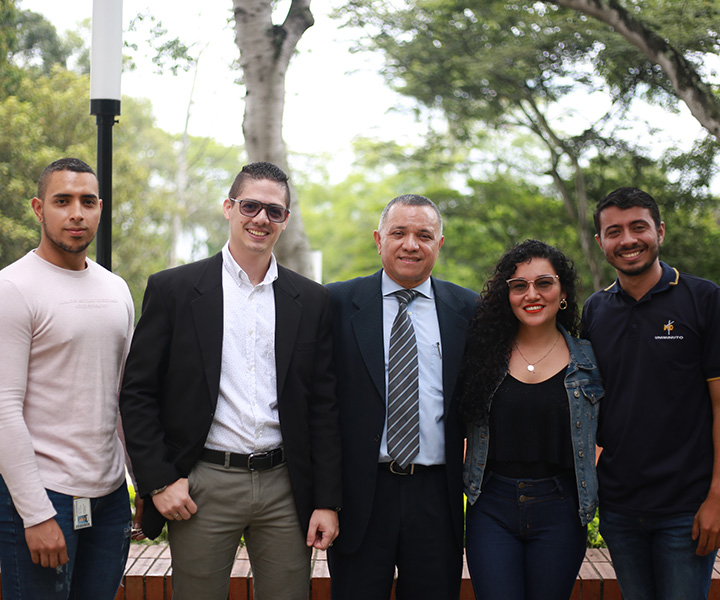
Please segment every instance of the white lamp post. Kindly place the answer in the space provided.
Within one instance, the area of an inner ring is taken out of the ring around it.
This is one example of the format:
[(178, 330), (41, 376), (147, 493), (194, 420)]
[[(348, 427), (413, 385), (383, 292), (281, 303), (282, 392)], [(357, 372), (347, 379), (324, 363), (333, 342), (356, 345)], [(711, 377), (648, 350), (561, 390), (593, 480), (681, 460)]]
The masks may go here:
[(103, 201), (103, 211), (97, 235), (97, 262), (112, 271), (112, 128), (120, 111), (121, 99), (120, 86), (122, 66), (122, 0), (93, 0), (91, 63), (90, 114), (96, 115), (97, 129), (97, 170), (100, 196)]

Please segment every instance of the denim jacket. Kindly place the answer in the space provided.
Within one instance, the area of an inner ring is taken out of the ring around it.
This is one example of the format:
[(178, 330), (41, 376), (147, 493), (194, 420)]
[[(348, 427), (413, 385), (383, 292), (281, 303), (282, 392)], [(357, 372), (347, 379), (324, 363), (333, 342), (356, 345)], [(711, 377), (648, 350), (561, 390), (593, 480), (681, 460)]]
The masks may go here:
[[(599, 401), (604, 395), (601, 378), (590, 342), (571, 337), (559, 323), (558, 328), (563, 335), (569, 348), (570, 358), (564, 382), (567, 393), (570, 411), (570, 423), (579, 505), (579, 517), (584, 526), (594, 518), (598, 500), (598, 487), (595, 466), (595, 446)], [(489, 446), (489, 425), (478, 426), (470, 424), (467, 433), (468, 444), (463, 476), (466, 495), (470, 503), (474, 504), (480, 494)], [(505, 372), (496, 385), (493, 396), (504, 379), (507, 372), (507, 365)]]

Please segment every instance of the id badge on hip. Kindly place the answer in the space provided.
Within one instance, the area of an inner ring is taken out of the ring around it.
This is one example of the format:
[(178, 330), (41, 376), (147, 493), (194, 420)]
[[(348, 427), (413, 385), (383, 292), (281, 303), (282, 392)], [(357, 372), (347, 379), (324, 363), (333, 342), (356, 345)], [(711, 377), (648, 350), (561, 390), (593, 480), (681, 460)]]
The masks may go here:
[(92, 525), (91, 503), (89, 498), (85, 498), (75, 497), (73, 500), (73, 526), (74, 530), (78, 530), (91, 527)]

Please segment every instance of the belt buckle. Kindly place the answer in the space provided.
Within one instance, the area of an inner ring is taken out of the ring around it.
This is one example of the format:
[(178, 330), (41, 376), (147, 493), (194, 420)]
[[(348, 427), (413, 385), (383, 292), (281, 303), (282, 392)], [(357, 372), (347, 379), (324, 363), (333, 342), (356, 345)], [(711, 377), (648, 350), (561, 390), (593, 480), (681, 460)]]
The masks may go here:
[(399, 475), (414, 475), (414, 463), (409, 464), (409, 470), (406, 468), (404, 469), (398, 465), (398, 468), (403, 470), (396, 471), (395, 468), (396, 464), (396, 460), (392, 460), (389, 465), (389, 469), (391, 473)]
[(254, 459), (261, 459), (266, 458), (270, 455), (268, 451), (257, 453), (252, 453), (248, 455), (247, 462), (247, 466), (248, 470), (258, 470), (258, 468), (254, 468), (252, 465)]

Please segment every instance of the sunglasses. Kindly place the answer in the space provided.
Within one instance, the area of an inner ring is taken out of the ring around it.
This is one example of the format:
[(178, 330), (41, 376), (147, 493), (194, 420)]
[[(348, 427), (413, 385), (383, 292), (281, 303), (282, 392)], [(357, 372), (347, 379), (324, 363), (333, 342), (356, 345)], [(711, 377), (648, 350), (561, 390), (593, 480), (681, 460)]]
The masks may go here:
[(269, 220), (274, 223), (284, 223), (290, 213), (289, 209), (277, 204), (268, 204), (253, 200), (238, 200), (230, 198), (231, 201), (238, 204), (240, 213), (244, 216), (249, 217), (255, 217), (264, 209)]
[(553, 288), (555, 281), (560, 279), (558, 275), (543, 275), (531, 281), (524, 278), (513, 278), (506, 281), (511, 294), (524, 294), (529, 290), (529, 286), (532, 284), (538, 293), (548, 292)]

